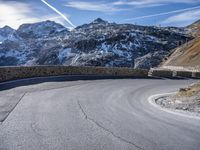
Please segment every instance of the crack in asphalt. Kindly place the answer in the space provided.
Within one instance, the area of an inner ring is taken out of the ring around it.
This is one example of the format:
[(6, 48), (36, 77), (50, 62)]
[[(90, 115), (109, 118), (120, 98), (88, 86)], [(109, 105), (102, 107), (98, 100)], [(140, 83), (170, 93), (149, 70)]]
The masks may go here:
[(19, 103), (25, 96), (27, 93), (26, 91), (19, 99), (12, 109), (10, 110), (3, 120), (1, 120), (1, 124), (0, 125), (3, 124), (3, 123), (8, 117), (11, 113), (16, 107)]
[(68, 88), (82, 85), (86, 85), (91, 83), (91, 80), (90, 82), (82, 83), (74, 85), (68, 85), (52, 88), (43, 89), (32, 91), (28, 91), (24, 92), (24, 93), (19, 99), (17, 102), (4, 118), (1, 120), (0, 121), (0, 125), (4, 124), (3, 123), (12, 112), (23, 98), (24, 98), (26, 94), (30, 93), (34, 93), (39, 92), (48, 91), (58, 89)]
[(88, 120), (93, 123), (100, 128), (106, 132), (110, 134), (114, 137), (120, 140), (121, 141), (122, 141), (131, 145), (139, 149), (144, 150), (145, 150), (145, 149), (132, 142), (125, 139), (124, 138), (117, 135), (113, 132), (108, 129), (96, 121), (92, 118), (88, 117), (88, 116), (84, 110), (79, 100), (77, 100), (77, 105), (78, 103), (79, 108), (82, 113), (84, 117), (84, 119)]

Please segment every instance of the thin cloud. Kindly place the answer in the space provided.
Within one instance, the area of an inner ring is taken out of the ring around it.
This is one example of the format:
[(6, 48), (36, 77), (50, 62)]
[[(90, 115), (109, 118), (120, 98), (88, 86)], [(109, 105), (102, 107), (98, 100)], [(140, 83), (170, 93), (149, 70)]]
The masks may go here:
[(0, 18), (0, 26), (3, 26), (8, 25), (16, 29), (17, 28), (22, 24), (24, 20), (29, 23), (33, 23), (32, 22), (38, 21), (38, 19), (34, 17), (29, 16), (28, 14), (31, 14), (32, 12), (29, 5), (28, 4), (20, 3), (19, 2), (14, 4), (12, 3), (4, 3), (0, 4), (0, 11), (1, 9)]
[(113, 5), (129, 5), (137, 7), (154, 7), (158, 5), (159, 7), (159, 5), (163, 5), (175, 3), (190, 4), (199, 3), (200, 1), (200, 0), (128, 0), (124, 1), (120, 0), (118, 1), (113, 3)]
[(81, 10), (95, 11), (102, 12), (113, 12), (120, 11), (123, 9), (120, 9), (112, 5), (114, 4), (110, 3), (106, 3), (94, 2), (90, 2), (76, 1), (73, 1), (69, 2), (64, 6), (69, 7)]
[(167, 25), (174, 24), (178, 26), (185, 26), (189, 24), (191, 24), (191, 22), (193, 22), (199, 19), (200, 19), (200, 9), (196, 9), (198, 10), (192, 10), (185, 12), (172, 16), (161, 22), (162, 24)]
[(0, 3), (0, 28), (6, 25), (7, 25), (15, 29), (17, 29), (21, 24), (28, 23), (32, 23), (39, 22), (47, 20), (51, 20), (59, 23), (63, 25), (65, 25), (65, 21), (64, 20), (61, 16), (56, 14), (50, 13), (46, 9), (42, 7), (38, 7), (37, 3), (24, 3), (24, 0), (17, 1), (13, 2), (12, 0), (9, 0), (2, 3)]
[(167, 15), (171, 14), (178, 13), (182, 12), (196, 9), (200, 8), (200, 6), (195, 6), (197, 7), (192, 7), (184, 9), (180, 9), (178, 10), (172, 11), (161, 13), (150, 15), (149, 15), (138, 17), (133, 18), (125, 19), (125, 21), (132, 21), (141, 19), (150, 18), (151, 18), (159, 16)]
[(66, 21), (73, 27), (75, 28), (76, 27), (66, 16), (54, 7), (48, 3), (44, 0), (41, 0), (42, 2), (54, 11), (58, 14)]

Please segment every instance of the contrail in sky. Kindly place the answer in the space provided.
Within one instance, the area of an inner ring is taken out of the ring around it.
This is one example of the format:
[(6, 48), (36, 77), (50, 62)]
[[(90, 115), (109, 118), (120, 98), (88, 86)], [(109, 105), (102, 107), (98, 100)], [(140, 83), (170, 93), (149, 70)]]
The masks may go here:
[(41, 0), (41, 1), (54, 11), (58, 14), (65, 20), (74, 28), (76, 27), (66, 16), (54, 7), (48, 3), (44, 0)]
[(149, 15), (138, 17), (133, 18), (125, 19), (125, 21), (130, 21), (142, 19), (147, 18), (152, 18), (153, 17), (166, 15), (176, 13), (182, 12), (195, 9), (200, 8), (200, 6), (196, 6), (196, 7), (187, 8), (185, 9), (181, 9), (173, 11), (172, 11), (161, 13), (150, 15)]

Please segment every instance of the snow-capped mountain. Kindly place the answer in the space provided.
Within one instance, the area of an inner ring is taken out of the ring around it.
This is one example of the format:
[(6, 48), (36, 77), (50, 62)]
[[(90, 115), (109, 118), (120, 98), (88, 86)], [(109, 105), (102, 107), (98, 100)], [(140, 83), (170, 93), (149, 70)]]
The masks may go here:
[(0, 28), (0, 66), (11, 65), (64, 65), (87, 66), (97, 66), (120, 67), (148, 68), (157, 66), (165, 56), (169, 54), (171, 50), (177, 47), (177, 43), (183, 43), (192, 39), (184, 28), (180, 28), (170, 27), (166, 28), (141, 26), (129, 24), (122, 24), (110, 23), (99, 18), (88, 24), (85, 24), (76, 28), (71, 31), (59, 24), (51, 21), (48, 21), (31, 24), (22, 24), (17, 31), (7, 26), (3, 28)]
[(2, 28), (0, 28), (0, 43), (2, 43), (5, 39), (10, 37), (10, 35), (11, 37), (14, 31), (15, 30), (9, 27), (10, 26), (6, 26)]

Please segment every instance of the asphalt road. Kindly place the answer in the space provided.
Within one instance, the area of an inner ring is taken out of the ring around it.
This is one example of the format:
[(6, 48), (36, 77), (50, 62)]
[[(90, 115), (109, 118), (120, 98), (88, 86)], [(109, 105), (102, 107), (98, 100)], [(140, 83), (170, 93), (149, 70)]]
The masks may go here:
[(172, 92), (183, 86), (193, 83), (195, 80), (172, 80), (150, 79), (123, 79), (119, 80), (106, 80), (84, 81), (74, 81), (52, 82), (22, 86), (0, 91), (0, 118), (2, 123), (0, 125), (0, 150), (113, 150), (173, 150), (200, 150), (200, 120), (170, 113), (156, 107), (149, 103), (147, 99), (151, 95), (168, 92)]

